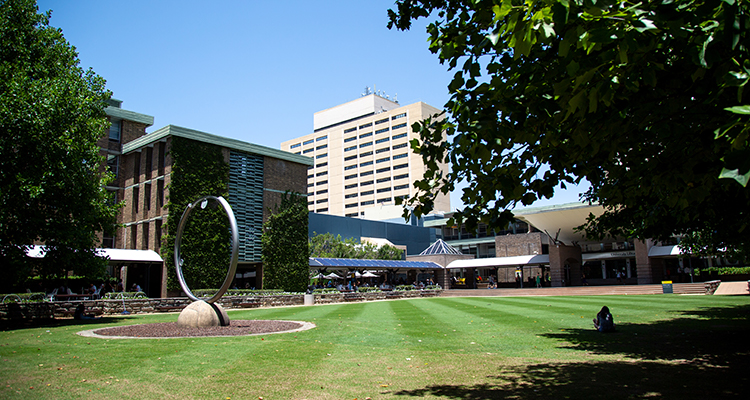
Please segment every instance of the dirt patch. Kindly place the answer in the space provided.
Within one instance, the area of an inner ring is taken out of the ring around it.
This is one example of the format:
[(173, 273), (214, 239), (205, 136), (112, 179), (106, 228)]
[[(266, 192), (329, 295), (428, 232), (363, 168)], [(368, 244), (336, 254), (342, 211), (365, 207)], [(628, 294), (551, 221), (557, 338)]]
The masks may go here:
[(174, 338), (243, 336), (300, 331), (313, 328), (315, 325), (307, 322), (295, 321), (261, 320), (231, 320), (229, 326), (220, 327), (188, 328), (179, 327), (176, 322), (144, 324), (112, 327), (79, 332), (83, 336), (106, 338)]

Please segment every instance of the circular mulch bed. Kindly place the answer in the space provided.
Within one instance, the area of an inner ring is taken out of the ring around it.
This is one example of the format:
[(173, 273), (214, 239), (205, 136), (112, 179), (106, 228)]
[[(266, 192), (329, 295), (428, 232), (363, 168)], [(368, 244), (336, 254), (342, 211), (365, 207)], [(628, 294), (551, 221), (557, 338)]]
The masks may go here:
[(78, 332), (83, 336), (113, 339), (132, 338), (173, 338), (241, 336), (293, 332), (305, 330), (315, 327), (313, 323), (298, 321), (261, 320), (231, 320), (229, 326), (220, 327), (188, 328), (179, 327), (176, 322), (144, 324), (104, 328)]

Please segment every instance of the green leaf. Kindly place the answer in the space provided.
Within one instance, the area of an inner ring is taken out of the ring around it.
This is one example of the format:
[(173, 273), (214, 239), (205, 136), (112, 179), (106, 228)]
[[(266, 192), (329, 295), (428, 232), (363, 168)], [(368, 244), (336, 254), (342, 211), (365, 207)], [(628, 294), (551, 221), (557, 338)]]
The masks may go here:
[(748, 181), (750, 181), (750, 171), (744, 174), (741, 174), (738, 169), (730, 170), (723, 168), (718, 178), (724, 178), (733, 179), (743, 186), (743, 187), (747, 187)]
[(736, 114), (743, 114), (750, 115), (750, 105), (743, 105), (741, 106), (737, 106), (726, 108), (723, 110), (729, 111)]

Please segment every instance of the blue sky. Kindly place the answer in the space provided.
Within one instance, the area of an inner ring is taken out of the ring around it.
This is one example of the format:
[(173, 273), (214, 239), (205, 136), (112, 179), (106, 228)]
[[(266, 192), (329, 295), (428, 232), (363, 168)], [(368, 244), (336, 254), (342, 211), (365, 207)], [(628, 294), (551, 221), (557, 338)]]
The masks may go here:
[[(382, 91), (405, 105), (420, 101), (441, 108), (448, 99), (447, 86), (452, 75), (429, 50), (424, 21), (417, 22), (408, 32), (387, 29), (387, 10), (393, 7), (393, 0), (303, 1), (255, 1), (131, 0), (127, 1), (59, 0), (37, 0), (40, 11), (52, 10), (51, 25), (62, 29), (64, 36), (78, 51), (82, 67), (92, 69), (107, 80), (107, 87), (126, 109), (154, 116), (155, 122), (150, 131), (172, 124), (275, 148), (283, 141), (312, 132), (313, 113), (358, 98), (366, 86)], [(576, 201), (578, 195), (568, 192), (534, 206)], [(453, 207), (459, 204), (458, 196), (452, 196)]]

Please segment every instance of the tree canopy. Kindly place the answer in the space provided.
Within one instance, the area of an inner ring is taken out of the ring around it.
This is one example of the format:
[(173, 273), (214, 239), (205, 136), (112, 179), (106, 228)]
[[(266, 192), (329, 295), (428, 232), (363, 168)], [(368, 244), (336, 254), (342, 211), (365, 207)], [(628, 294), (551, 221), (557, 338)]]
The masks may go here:
[[(662, 240), (674, 235), (686, 235), (701, 252), (746, 248), (750, 242), (750, 190), (746, 187), (750, 172), (750, 153), (748, 142), (750, 107), (743, 90), (750, 78), (748, 2), (732, 0), (669, 0), (641, 2), (604, 0), (399, 0), (389, 14), (389, 28), (409, 29), (413, 20), (424, 17), (433, 18), (427, 28), (430, 50), (456, 74), (448, 87), (451, 96), (444, 113), (412, 126), (421, 136), (421, 141), (412, 140), (412, 147), (421, 154), (428, 168), (424, 178), (415, 183), (418, 193), (407, 201), (418, 215), (430, 212), (436, 192), (450, 193), (459, 181), (469, 182), (461, 196), (466, 207), (454, 216), (471, 227), (481, 220), (498, 229), (512, 220), (512, 208), (553, 196), (555, 190), (586, 180), (592, 185), (581, 200), (601, 204), (606, 212), (598, 218), (591, 218), (583, 227), (590, 237), (621, 236)], [(437, 166), (440, 161), (451, 163), (451, 170), (443, 175)]]
[(368, 259), (391, 260), (399, 260), (403, 259), (403, 251), (391, 245), (384, 245), (378, 246), (369, 242), (362, 244), (351, 238), (342, 239), (340, 235), (335, 236), (329, 232), (324, 234), (315, 234), (309, 239), (310, 245), (310, 257), (333, 258)]
[[(84, 71), (80, 66), (76, 51), (64, 38), (60, 30), (49, 26), (50, 14), (39, 14), (34, 0), (2, 0), (0, 4), (0, 261), (5, 285), (21, 285), (31, 274), (33, 267), (39, 275), (64, 275), (66, 271), (73, 270), (79, 275), (96, 275), (103, 271), (107, 261), (96, 256), (94, 249), (98, 243), (97, 232), (112, 231), (116, 221), (116, 207), (104, 186), (112, 177), (100, 171), (102, 161), (96, 141), (105, 134), (108, 123), (105, 112), (110, 93), (105, 90), (105, 81), (91, 70)], [(25, 254), (27, 247), (42, 242), (48, 250), (44, 262), (32, 265)]]

